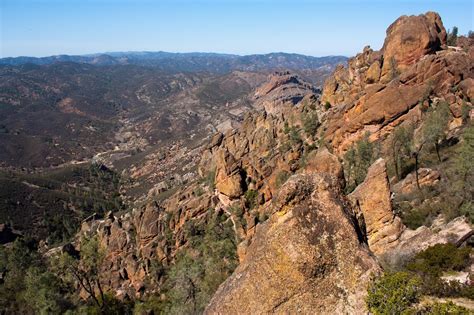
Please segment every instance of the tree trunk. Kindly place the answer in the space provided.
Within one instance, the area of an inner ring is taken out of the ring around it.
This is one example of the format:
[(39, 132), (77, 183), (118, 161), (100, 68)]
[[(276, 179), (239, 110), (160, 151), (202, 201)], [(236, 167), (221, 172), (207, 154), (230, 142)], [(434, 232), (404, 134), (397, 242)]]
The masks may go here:
[(100, 283), (100, 279), (97, 279), (96, 282), (97, 282), (97, 286), (99, 290), (100, 295), (102, 303), (100, 304), (103, 304), (99, 307), (102, 309), (104, 308), (106, 303), (104, 298), (104, 294)]

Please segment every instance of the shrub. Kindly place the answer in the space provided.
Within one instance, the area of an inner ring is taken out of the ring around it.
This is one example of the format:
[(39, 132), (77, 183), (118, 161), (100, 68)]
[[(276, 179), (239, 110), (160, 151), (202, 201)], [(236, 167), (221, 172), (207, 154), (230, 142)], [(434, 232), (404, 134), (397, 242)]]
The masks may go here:
[(454, 244), (437, 244), (428, 248), (425, 250), (418, 253), (414, 258), (414, 260), (407, 265), (407, 269), (424, 275), (440, 276), (443, 271), (458, 271), (462, 270), (470, 264), (470, 258), (471, 248), (467, 247), (463, 248), (457, 248)]
[(318, 117), (316, 113), (310, 113), (306, 115), (305, 115), (303, 119), (303, 129), (308, 136), (313, 136), (316, 132), (320, 124)]
[(207, 222), (202, 226), (204, 235), (192, 237), (189, 241), (189, 247), (179, 251), (172, 266), (169, 270), (163, 289), (166, 297), (166, 301), (151, 300), (138, 308), (157, 310), (156, 314), (201, 314), (218, 287), (233, 271), (237, 265), (236, 246), (232, 225), (225, 215), (209, 212), (206, 218)]
[(456, 305), (452, 302), (448, 302), (446, 303), (435, 303), (424, 307), (416, 312), (417, 313), (425, 314), (440, 315), (452, 314), (453, 315), (462, 315), (466, 314), (466, 315), (470, 314), (469, 310), (461, 306)]
[(455, 26), (451, 29), (453, 30), (448, 30), (447, 39), (447, 44), (450, 46), (455, 46), (457, 43), (458, 31), (458, 27)]
[(416, 229), (421, 226), (425, 225), (426, 226), (430, 226), (437, 214), (431, 203), (425, 203), (419, 206), (402, 212), (401, 215), (402, 222), (411, 229)]
[(299, 134), (298, 128), (294, 126), (293, 125), (290, 129), (289, 134), (289, 140), (292, 146), (294, 146), (301, 145), (303, 142)]
[(195, 196), (199, 197), (203, 195), (204, 193), (204, 189), (203, 191), (202, 187), (198, 186), (193, 192)]
[(215, 180), (216, 170), (217, 169), (213, 168), (207, 172), (207, 174), (199, 179), (199, 183), (203, 183), (207, 186), (208, 186), (211, 191), (213, 191), (215, 188)]
[(254, 190), (249, 190), (244, 193), (245, 200), (245, 204), (248, 209), (252, 209), (257, 206), (257, 202), (258, 192)]
[(327, 100), (325, 104), (324, 103), (324, 107), (327, 111), (328, 110), (331, 108), (331, 105)]
[(242, 217), (244, 213), (244, 209), (238, 205), (233, 204), (235, 205), (230, 206), (229, 211), (230, 209), (231, 214), (235, 215), (236, 217), (240, 218)]
[(380, 278), (373, 281), (369, 286), (367, 300), (366, 299), (367, 305), (370, 311), (375, 314), (399, 314), (408, 309), (413, 304), (417, 302), (420, 294), (421, 279), (419, 277), (406, 272), (397, 272), (395, 273), (386, 273)]
[(395, 174), (399, 180), (406, 174), (409, 164), (411, 148), (413, 144), (413, 135), (414, 129), (410, 126), (407, 127), (403, 126), (397, 126), (394, 130), (389, 143), (389, 153), (391, 157), (390, 161), (393, 167)]
[(260, 223), (262, 223), (266, 221), (266, 219), (267, 221), (269, 217), (267, 213), (261, 212), (260, 214), (259, 212), (258, 221)]
[(344, 158), (344, 172), (347, 184), (346, 188), (346, 192), (348, 193), (354, 190), (359, 184), (363, 182), (367, 174), (368, 169), (372, 163), (375, 159), (375, 148), (374, 144), (369, 141), (369, 135), (367, 132), (362, 139), (357, 142), (345, 153)]

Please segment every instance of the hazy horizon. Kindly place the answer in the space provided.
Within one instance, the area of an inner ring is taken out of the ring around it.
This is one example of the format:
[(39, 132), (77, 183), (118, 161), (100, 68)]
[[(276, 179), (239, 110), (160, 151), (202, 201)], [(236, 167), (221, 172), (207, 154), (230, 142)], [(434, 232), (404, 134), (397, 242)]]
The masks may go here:
[(230, 53), (211, 51), (191, 51), (187, 52), (173, 51), (164, 51), (160, 50), (154, 51), (137, 51), (134, 50), (130, 51), (111, 51), (97, 52), (81, 54), (59, 54), (39, 56), (24, 55), (12, 56), (0, 57), (1, 59), (8, 58), (44, 58), (62, 56), (81, 56), (81, 57), (105, 55), (123, 54), (129, 54), (152, 53), (158, 53), (181, 54), (206, 54), (225, 55), (242, 57), (256, 55), (284, 54), (289, 54), (298, 55), (317, 58), (332, 57), (350, 57), (352, 56), (340, 55), (324, 55), (318, 56), (291, 52), (281, 51), (274, 51), (258, 53), (240, 54), (234, 53)]
[(415, 15), (434, 10), (440, 14), (447, 29), (457, 26), (461, 35), (473, 29), (473, 4), (472, 0), (436, 1), (419, 0), (413, 1), (403, 0), (387, 2), (380, 0), (353, 1), (347, 0), (336, 4), (329, 1), (247, 0), (236, 1), (198, 0), (157, 1), (141, 0), (90, 0), (62, 2), (58, 0), (1, 0), (1, 20), (0, 57), (41, 57), (59, 55), (81, 55), (117, 52), (156, 52), (161, 51), (179, 53), (204, 52), (241, 55), (264, 54), (275, 52), (294, 53), (317, 57), (326, 56), (353, 56), (367, 45), (379, 50), (383, 43), (386, 28), (401, 15)]

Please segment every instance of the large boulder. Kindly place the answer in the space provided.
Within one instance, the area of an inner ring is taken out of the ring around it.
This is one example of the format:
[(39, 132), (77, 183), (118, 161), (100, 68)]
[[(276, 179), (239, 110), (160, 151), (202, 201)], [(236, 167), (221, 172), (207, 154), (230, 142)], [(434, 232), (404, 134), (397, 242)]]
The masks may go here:
[(382, 69), (382, 80), (391, 81), (391, 73), (402, 71), (425, 55), (434, 53), (442, 48), (446, 46), (446, 31), (439, 15), (433, 12), (429, 12), (425, 14), (417, 16), (403, 16), (397, 19), (387, 30), (387, 35), (382, 49), (384, 61)]
[(391, 199), (391, 194), (386, 169), (386, 165), (383, 159), (378, 159), (369, 169), (366, 178), (348, 197), (352, 202), (354, 207), (362, 214), (365, 224), (369, 247), (377, 255), (381, 255), (388, 249), (397, 245), (401, 234), (404, 230), (404, 226), (399, 217), (395, 216), (392, 210)]
[(369, 252), (359, 232), (351, 209), (341, 190), (338, 179), (329, 175), (310, 174), (293, 176), (281, 189), (270, 211), (273, 215), (263, 224), (259, 225), (245, 257), (232, 276), (221, 285), (206, 309), (204, 314), (265, 314), (269, 313), (292, 314), (363, 314), (367, 312), (365, 304), (366, 287), (371, 274), (377, 274), (380, 269), (375, 259)]

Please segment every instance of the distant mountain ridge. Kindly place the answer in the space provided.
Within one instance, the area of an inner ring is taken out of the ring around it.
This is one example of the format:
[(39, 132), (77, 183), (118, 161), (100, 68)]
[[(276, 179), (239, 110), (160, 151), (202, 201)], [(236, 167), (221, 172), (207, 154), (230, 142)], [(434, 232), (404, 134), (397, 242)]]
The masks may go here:
[(225, 73), (236, 70), (249, 71), (265, 70), (278, 68), (295, 70), (316, 69), (337, 63), (345, 63), (348, 58), (344, 56), (332, 56), (316, 57), (298, 54), (284, 53), (255, 54), (242, 56), (230, 54), (210, 53), (173, 53), (160, 51), (156, 52), (148, 52), (112, 52), (100, 54), (80, 55), (59, 55), (44, 57), (9, 57), (0, 59), (0, 65), (5, 65), (16, 66), (30, 63), (38, 65), (47, 65), (62, 62), (70, 62), (91, 64), (100, 66), (121, 65), (130, 65), (149, 66), (156, 67), (164, 71), (179, 72), (187, 72), (206, 71), (216, 73)]

